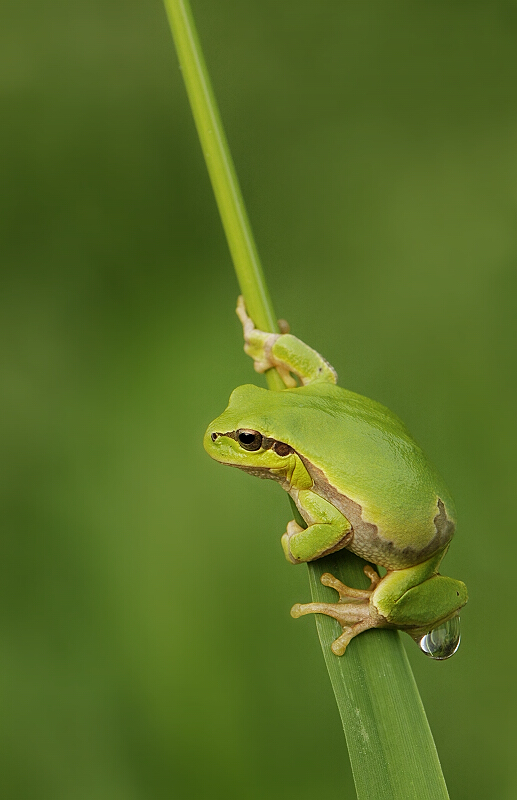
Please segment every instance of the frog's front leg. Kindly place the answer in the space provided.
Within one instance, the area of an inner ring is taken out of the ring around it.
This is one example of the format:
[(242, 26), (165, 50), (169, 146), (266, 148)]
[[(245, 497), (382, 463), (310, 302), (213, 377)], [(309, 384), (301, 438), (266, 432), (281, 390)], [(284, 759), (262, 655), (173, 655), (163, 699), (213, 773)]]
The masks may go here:
[(245, 345), (245, 352), (254, 360), (254, 367), (257, 372), (262, 373), (269, 369), (276, 368), (285, 385), (290, 388), (297, 385), (291, 374), (297, 375), (303, 385), (316, 380), (337, 383), (337, 376), (335, 371), (322, 356), (296, 337), (288, 333), (275, 334), (258, 330), (246, 311), (243, 297), (239, 295), (236, 312), (243, 326)]
[(290, 562), (295, 564), (314, 560), (350, 545), (353, 538), (353, 529), (347, 518), (329, 502), (309, 489), (291, 489), (290, 493), (303, 517), (308, 524), (307, 528), (303, 528), (293, 520), (288, 523), (287, 529), (282, 538), (282, 544), (286, 557)]

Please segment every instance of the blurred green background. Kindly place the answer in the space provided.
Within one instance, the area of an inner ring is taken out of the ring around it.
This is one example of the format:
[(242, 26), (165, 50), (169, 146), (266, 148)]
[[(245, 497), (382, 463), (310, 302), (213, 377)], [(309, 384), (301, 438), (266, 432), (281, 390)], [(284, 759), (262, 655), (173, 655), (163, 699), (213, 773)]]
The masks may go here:
[[(234, 312), (237, 286), (197, 140), (162, 4), (124, 0), (7, 2), (0, 37), (2, 199), (2, 521), (0, 599), (1, 770), (4, 796), (10, 800), (289, 799), (355, 796), (344, 741), (312, 619), (292, 621), (288, 608), (309, 598), (306, 570), (285, 563), (279, 541), (291, 509), (277, 486), (213, 464), (200, 446), (204, 428), (223, 408), (234, 385), (255, 380)], [(463, 615), (463, 646), (449, 663), (430, 662), (404, 637), (454, 800), (517, 797), (513, 595), (515, 558), (516, 345), (517, 7), (514, 2), (307, 2), (194, 0), (193, 7), (277, 312), (289, 320), (293, 331), (327, 356), (345, 385), (396, 410), (445, 476), (457, 501), (460, 524), (443, 572), (466, 581), (472, 598)]]

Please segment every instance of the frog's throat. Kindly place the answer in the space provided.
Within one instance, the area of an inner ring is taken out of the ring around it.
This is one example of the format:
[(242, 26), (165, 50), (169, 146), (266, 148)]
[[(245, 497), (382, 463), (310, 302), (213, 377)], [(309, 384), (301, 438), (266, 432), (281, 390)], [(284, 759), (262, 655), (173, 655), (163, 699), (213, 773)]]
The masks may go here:
[(449, 543), (454, 531), (454, 523), (447, 515), (444, 504), (441, 499), (437, 498), (437, 512), (434, 518), (434, 534), (423, 547), (409, 544), (402, 548), (381, 533), (377, 525), (364, 519), (362, 505), (341, 492), (335, 487), (331, 485), (323, 471), (311, 463), (307, 458), (300, 456), (314, 484), (314, 491), (335, 506), (349, 521), (354, 532), (354, 537), (349, 549), (359, 556), (370, 562), (381, 565), (389, 569), (399, 569), (414, 565), (425, 561)]
[(234, 465), (251, 475), (265, 479), (272, 479), (280, 483), (284, 490), (289, 491), (292, 489), (310, 489), (313, 485), (313, 479), (309, 474), (302, 458), (296, 451), (292, 451), (285, 459), (284, 463), (279, 462), (278, 466), (262, 466)]

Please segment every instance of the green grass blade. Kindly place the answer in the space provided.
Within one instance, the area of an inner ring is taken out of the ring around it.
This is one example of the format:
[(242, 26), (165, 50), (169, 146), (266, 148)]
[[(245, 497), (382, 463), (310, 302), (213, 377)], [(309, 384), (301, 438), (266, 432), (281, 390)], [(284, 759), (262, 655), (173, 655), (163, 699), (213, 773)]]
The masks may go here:
[(241, 290), (245, 298), (248, 311), (257, 326), (263, 330), (277, 331), (277, 319), (273, 312), (272, 303), (266, 283), (231, 155), (204, 59), (189, 4), (186, 0), (164, 0), (195, 122)]
[[(405, 651), (397, 631), (373, 630), (362, 633), (350, 643), (344, 656), (335, 656), (330, 649), (331, 642), (342, 632), (336, 620), (323, 615), (316, 615), (316, 624), (344, 729), (357, 791), (358, 800), (446, 800), (448, 795), (434, 742)], [(346, 584), (361, 588), (369, 586), (362, 570), (365, 562), (346, 550), (308, 564), (310, 585), (313, 599), (322, 602), (336, 602), (336, 592), (320, 584), (320, 577), (325, 572), (330, 572)]]
[[(278, 330), (277, 320), (262, 268), (229, 148), (188, 0), (163, 0), (169, 21), (198, 134), (241, 291), (249, 314), (260, 329), (273, 332)], [(269, 388), (279, 390), (285, 387), (276, 370), (268, 370), (266, 377)]]
[[(325, 616), (316, 615), (316, 624), (345, 732), (359, 800), (446, 800), (448, 795), (435, 747), (418, 691), (398, 633), (376, 630), (363, 633), (352, 641), (343, 657), (334, 656), (329, 645), (341, 633), (337, 622)], [(198, 132), (238, 279), (249, 312), (259, 329), (277, 331), (276, 318), (262, 270), (190, 9), (187, 0), (164, 0)], [(324, 571), (331, 572), (346, 584), (362, 588), (367, 582), (362, 571), (363, 561), (345, 550), (308, 565), (311, 592), (314, 601), (335, 601), (335, 592), (321, 585), (319, 578)], [(270, 370), (266, 376), (270, 389), (282, 389), (283, 385), (275, 370)]]

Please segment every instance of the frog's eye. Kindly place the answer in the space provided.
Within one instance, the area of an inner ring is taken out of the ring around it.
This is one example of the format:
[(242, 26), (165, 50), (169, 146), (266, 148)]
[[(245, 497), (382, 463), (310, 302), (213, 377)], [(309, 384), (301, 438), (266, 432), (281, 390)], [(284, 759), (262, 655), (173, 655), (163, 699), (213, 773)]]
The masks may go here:
[(281, 442), (274, 442), (273, 449), (279, 456), (283, 457), (288, 455), (293, 452), (292, 448), (288, 444)]
[(237, 440), (242, 448), (248, 451), (255, 451), (260, 449), (262, 445), (262, 436), (259, 432), (251, 430), (239, 430), (237, 433)]

